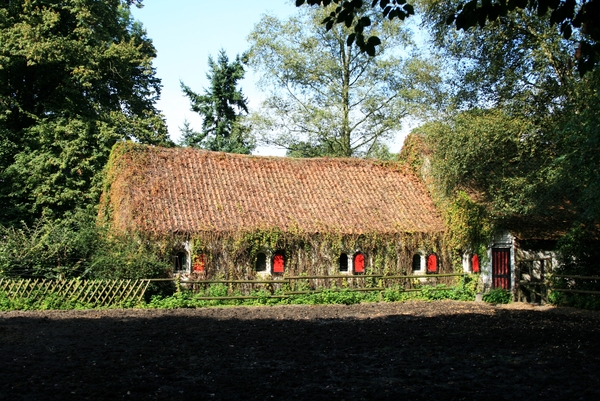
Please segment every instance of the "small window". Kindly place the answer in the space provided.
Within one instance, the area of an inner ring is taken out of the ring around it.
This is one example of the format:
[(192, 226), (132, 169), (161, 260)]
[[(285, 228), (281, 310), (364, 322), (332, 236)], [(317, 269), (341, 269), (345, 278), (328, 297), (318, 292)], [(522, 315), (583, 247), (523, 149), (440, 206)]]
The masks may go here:
[(257, 254), (255, 266), (257, 272), (265, 272), (267, 268), (266, 259), (267, 261), (266, 254), (261, 252)]
[(204, 272), (205, 270), (205, 255), (203, 254), (199, 254), (201, 255), (197, 255), (194, 257), (193, 270), (195, 272)]
[(471, 259), (471, 269), (472, 273), (479, 273), (480, 271), (480, 269), (479, 258), (477, 254), (474, 254)]
[(348, 264), (349, 260), (348, 259), (348, 255), (344, 253), (342, 253), (339, 258), (339, 271), (342, 272), (348, 272)]
[(186, 253), (182, 252), (178, 252), (175, 257), (174, 260), (174, 272), (181, 272), (185, 270), (186, 270), (187, 264), (187, 258)]
[(354, 255), (353, 262), (353, 269), (354, 273), (364, 273), (365, 271), (365, 259), (364, 254), (363, 254), (359, 252)]
[(421, 256), (420, 254), (416, 254), (413, 256), (412, 263), (412, 271), (420, 271), (421, 269)]
[(427, 273), (431, 273), (430, 274), (439, 272), (438, 271), (438, 259), (436, 254), (430, 254), (427, 259)]
[(284, 273), (285, 265), (285, 260), (283, 252), (276, 252), (273, 258), (273, 262), (272, 271), (274, 273)]

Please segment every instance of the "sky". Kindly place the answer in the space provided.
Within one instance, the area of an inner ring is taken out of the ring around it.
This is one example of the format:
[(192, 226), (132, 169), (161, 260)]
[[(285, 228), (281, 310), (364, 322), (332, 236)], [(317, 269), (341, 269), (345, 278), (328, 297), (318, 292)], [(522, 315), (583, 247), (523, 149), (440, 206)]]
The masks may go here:
[[(298, 11), (294, 4), (288, 0), (228, 0), (227, 2), (211, 0), (144, 0), (142, 9), (132, 8), (133, 17), (143, 24), (157, 51), (157, 57), (154, 61), (157, 75), (162, 81), (163, 89), (157, 107), (165, 116), (171, 138), (176, 141), (180, 138), (180, 129), (187, 118), (195, 130), (200, 130), (202, 120), (198, 114), (190, 110), (190, 103), (188, 98), (184, 96), (180, 88), (180, 80), (197, 93), (202, 93), (204, 88), (209, 86), (206, 76), (208, 69), (208, 56), (215, 58), (222, 47), (231, 59), (249, 49), (246, 38), (263, 14), (270, 13), (284, 20)], [(262, 99), (261, 93), (254, 84), (259, 79), (251, 71), (247, 71), (244, 79), (241, 83), (242, 91), (248, 99), (250, 108), (257, 109)], [(260, 147), (254, 154), (273, 155), (285, 155), (285, 150)]]
[[(143, 0), (143, 8), (132, 7), (132, 16), (143, 24), (157, 51), (157, 56), (154, 62), (157, 76), (162, 80), (162, 89), (161, 98), (157, 103), (157, 107), (165, 115), (170, 136), (176, 143), (181, 137), (180, 129), (186, 119), (195, 130), (201, 130), (202, 117), (190, 110), (190, 100), (184, 96), (180, 88), (181, 80), (194, 91), (200, 94), (209, 84), (206, 75), (208, 71), (208, 56), (216, 58), (220, 49), (224, 49), (231, 60), (249, 48), (246, 38), (263, 14), (268, 13), (276, 16), (281, 19), (286, 19), (299, 11), (292, 0), (230, 0), (226, 1), (208, 0)], [(244, 94), (248, 98), (250, 109), (257, 110), (264, 97), (255, 84), (259, 78), (251, 70), (247, 70), (246, 75), (240, 86)], [(284, 156), (286, 150), (259, 146), (252, 154), (265, 155)], [(390, 145), (390, 151), (399, 151), (407, 130)]]

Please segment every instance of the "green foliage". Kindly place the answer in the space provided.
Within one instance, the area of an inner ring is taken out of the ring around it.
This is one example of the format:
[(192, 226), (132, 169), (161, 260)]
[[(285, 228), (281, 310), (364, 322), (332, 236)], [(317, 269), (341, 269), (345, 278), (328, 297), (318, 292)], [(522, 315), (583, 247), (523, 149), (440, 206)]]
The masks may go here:
[(338, 304), (351, 305), (363, 302), (374, 302), (379, 300), (379, 294), (372, 292), (361, 292), (353, 291), (350, 289), (344, 289), (340, 290), (324, 290), (320, 292), (311, 293), (303, 295), (298, 295), (289, 300), (290, 304)]
[(166, 248), (142, 239), (125, 236), (111, 236), (101, 227), (97, 226), (94, 209), (90, 208), (84, 211), (80, 210), (61, 219), (52, 219), (43, 217), (30, 225), (24, 223), (19, 227), (0, 227), (0, 277), (40, 277), (52, 279), (58, 278), (65, 279), (79, 277), (117, 279), (129, 279), (165, 277), (171, 267), (170, 256), (164, 252)]
[(305, 9), (297, 16), (285, 21), (266, 15), (255, 26), (248, 39), (250, 43), (249, 64), (261, 74), (260, 84), (269, 94), (259, 113), (253, 116), (254, 127), (266, 143), (282, 147), (288, 150), (288, 155), (295, 157), (330, 156), (339, 157), (389, 157), (389, 152), (383, 143), (399, 131), (403, 117), (413, 116), (436, 103), (433, 99), (439, 91), (438, 66), (432, 56), (428, 61), (414, 57), (402, 57), (412, 46), (408, 31), (397, 21), (392, 22), (383, 18), (374, 18), (367, 31), (382, 37), (374, 59), (346, 44), (347, 29), (339, 25), (327, 31), (320, 23), (331, 10)]
[[(456, 32), (446, 24), (447, 13), (454, 13), (461, 1), (432, 1), (422, 1), (425, 25), (432, 29), (436, 45), (442, 49), (450, 66), (455, 64), (454, 89), (456, 109), (465, 111), (450, 113), (439, 121), (422, 127), (421, 131), (432, 150), (431, 166), (436, 182), (452, 209), (463, 190), (470, 198), (474, 206), (480, 205), (465, 222), (472, 220), (483, 211), (490, 228), (504, 226), (518, 231), (521, 223), (537, 227), (538, 233), (562, 232), (582, 225), (586, 227), (590, 237), (598, 238), (600, 216), (600, 174), (596, 166), (600, 163), (600, 127), (599, 69), (592, 69), (582, 77), (578, 74), (572, 61), (572, 45), (559, 34), (553, 21), (526, 8), (517, 10), (487, 24), (480, 29)], [(583, 258), (575, 258), (579, 264)]]
[[(564, 108), (564, 112), (560, 113), (553, 122), (556, 128), (555, 135), (557, 153), (548, 172), (547, 177), (554, 195), (558, 194), (569, 202), (577, 213), (577, 224), (583, 224), (590, 235), (596, 238), (600, 236), (600, 230), (597, 225), (600, 220), (600, 153), (600, 68), (587, 74), (574, 87), (568, 102)], [(596, 227), (594, 232), (594, 223)]]
[(86, 211), (79, 211), (72, 215), (59, 220), (53, 220), (43, 217), (30, 226), (22, 223), (21, 227), (5, 227), (0, 225), (0, 277), (34, 277), (57, 278), (70, 278), (82, 275), (88, 268), (97, 248), (99, 239), (94, 217), (91, 210)]
[(100, 194), (101, 172), (114, 142), (129, 139), (154, 144), (168, 144), (166, 125), (153, 104), (160, 93), (160, 83), (152, 67), (155, 50), (140, 24), (133, 22), (129, 12), (131, 1), (109, 0), (100, 2), (78, 1), (16, 0), (0, 5), (0, 85), (0, 201), (0, 224), (8, 226), (24, 221), (29, 225), (43, 215), (59, 219), (73, 210), (96, 204)]
[[(592, 0), (579, 2), (551, 0), (520, 1), (495, 0), (482, 2), (465, 0), (447, 1), (417, 1), (415, 5), (433, 4), (439, 11), (439, 24), (450, 28), (453, 24), (457, 30), (473, 31), (473, 28), (485, 29), (491, 25), (508, 20), (519, 14), (536, 15), (543, 18), (558, 36), (580, 42), (576, 58), (578, 70), (582, 74), (593, 70), (600, 60), (600, 29), (596, 28), (600, 21), (600, 1)], [(336, 24), (342, 24), (350, 28), (347, 40), (348, 45), (355, 44), (361, 51), (373, 56), (381, 42), (378, 36), (364, 31), (372, 22), (369, 16), (361, 18), (360, 12), (364, 10), (363, 1), (327, 0), (297, 0), (295, 5), (300, 6), (304, 4), (315, 6), (327, 7), (331, 4), (339, 5), (321, 22), (329, 31)], [(379, 17), (402, 20), (416, 13), (413, 4), (398, 0), (375, 0), (369, 6)]]
[[(598, 260), (600, 260), (600, 242), (597, 235), (597, 228), (592, 226), (580, 225), (573, 228), (559, 240), (557, 249), (559, 258), (559, 265), (555, 268), (554, 273), (562, 275), (583, 276), (600, 276), (598, 268)], [(585, 294), (554, 291), (550, 291), (550, 302), (557, 305), (568, 306), (596, 310), (600, 309), (600, 296), (595, 294)], [(564, 289), (590, 291), (600, 291), (600, 285), (599, 280), (573, 278), (551, 277), (551, 286), (556, 289)]]
[(584, 276), (593, 276), (598, 275), (598, 262), (600, 259), (600, 251), (599, 242), (595, 227), (580, 225), (570, 230), (567, 234), (560, 239), (557, 247), (559, 259), (559, 265), (555, 273), (564, 274), (568, 274)]
[(243, 95), (241, 89), (237, 89), (238, 81), (243, 80), (244, 74), (243, 59), (238, 55), (235, 60), (230, 63), (224, 50), (220, 50), (216, 63), (210, 55), (208, 61), (210, 72), (206, 75), (210, 82), (210, 88), (205, 90), (203, 95), (197, 94), (181, 81), (181, 87), (184, 93), (191, 101), (191, 109), (203, 117), (202, 132), (195, 132), (186, 121), (182, 130), (183, 137), (182, 144), (186, 146), (198, 147), (214, 151), (221, 151), (231, 153), (249, 154), (255, 148), (255, 142), (250, 134), (250, 130), (243, 119), (244, 113), (248, 113), (247, 100)]
[(499, 304), (509, 304), (512, 300), (512, 294), (504, 288), (495, 288), (483, 294), (483, 301), (488, 303)]
[[(543, 181), (543, 164), (548, 158), (551, 147), (539, 147), (540, 135), (533, 124), (525, 118), (510, 115), (498, 109), (486, 110), (476, 109), (456, 115), (448, 124), (438, 123), (427, 125), (419, 129), (432, 151), (432, 173), (440, 189), (449, 197), (461, 190), (490, 205), (497, 217), (517, 213), (526, 213), (534, 209), (537, 203), (536, 193)], [(461, 195), (458, 200), (464, 204), (465, 197)]]
[[(48, 293), (43, 296), (40, 296), (33, 294), (26, 298), (9, 299), (6, 294), (0, 291), (0, 311), (21, 310), (62, 310), (85, 309), (89, 309), (94, 306), (76, 301), (66, 299), (58, 294)], [(127, 305), (131, 307), (132, 305)]]
[(600, 310), (600, 296), (596, 294), (580, 294), (568, 293), (557, 291), (552, 291), (549, 295), (549, 303), (553, 305), (560, 306), (565, 306), (591, 310)]
[(444, 210), (444, 216), (448, 228), (449, 246), (453, 249), (471, 249), (475, 254), (484, 255), (493, 232), (493, 223), (490, 218), (488, 210), (481, 204), (476, 202), (463, 191), (458, 191), (453, 198), (449, 201)]
[(170, 255), (153, 242), (139, 238), (128, 236), (113, 236), (105, 235), (101, 239), (87, 270), (86, 274), (92, 278), (105, 279), (137, 279), (166, 277), (172, 266)]
[(249, 295), (257, 298), (251, 299), (231, 299), (211, 300), (199, 299), (203, 297), (233, 297), (243, 295), (238, 291), (231, 291), (225, 284), (215, 283), (195, 293), (188, 290), (178, 291), (171, 295), (154, 296), (145, 306), (151, 308), (181, 308), (217, 306), (252, 305), (280, 305), (301, 304), (306, 305), (329, 304), (338, 304), (351, 305), (366, 302), (402, 302), (412, 300), (423, 300), (427, 301), (449, 299), (460, 301), (473, 301), (475, 297), (475, 286), (477, 278), (467, 277), (455, 286), (434, 286), (426, 285), (419, 288), (420, 291), (408, 292), (399, 287), (387, 289), (383, 291), (357, 291), (347, 288), (332, 288), (310, 291), (303, 294), (282, 295), (290, 289), (283, 288), (272, 293), (264, 289), (255, 290)]

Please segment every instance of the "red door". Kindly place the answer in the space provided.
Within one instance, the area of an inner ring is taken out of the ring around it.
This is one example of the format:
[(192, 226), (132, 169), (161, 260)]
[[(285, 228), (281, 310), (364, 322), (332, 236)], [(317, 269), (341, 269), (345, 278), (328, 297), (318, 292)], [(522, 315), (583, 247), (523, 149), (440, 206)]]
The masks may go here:
[(365, 267), (365, 261), (364, 256), (362, 253), (358, 253), (354, 256), (353, 265), (354, 269), (354, 273), (364, 273)]
[(503, 288), (510, 291), (510, 278), (511, 274), (510, 263), (510, 248), (492, 248), (492, 274), (493, 288)]

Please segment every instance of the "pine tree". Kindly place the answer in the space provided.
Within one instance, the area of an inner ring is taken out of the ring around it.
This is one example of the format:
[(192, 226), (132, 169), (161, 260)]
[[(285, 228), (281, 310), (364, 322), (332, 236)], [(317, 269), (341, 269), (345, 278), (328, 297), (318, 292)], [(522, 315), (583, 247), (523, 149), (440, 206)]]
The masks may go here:
[(255, 147), (255, 142), (250, 135), (250, 130), (244, 121), (244, 114), (248, 114), (247, 101), (241, 90), (237, 88), (238, 81), (242, 80), (245, 72), (242, 58), (238, 55), (234, 61), (230, 63), (225, 51), (221, 49), (216, 63), (210, 55), (208, 61), (210, 72), (206, 75), (210, 82), (210, 88), (204, 90), (204, 95), (199, 95), (193, 91), (181, 81), (181, 88), (191, 102), (191, 110), (200, 114), (203, 118), (202, 132), (195, 132), (186, 121), (181, 131), (183, 135), (182, 145), (202, 148), (214, 151), (220, 151), (234, 153), (249, 154)]

